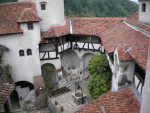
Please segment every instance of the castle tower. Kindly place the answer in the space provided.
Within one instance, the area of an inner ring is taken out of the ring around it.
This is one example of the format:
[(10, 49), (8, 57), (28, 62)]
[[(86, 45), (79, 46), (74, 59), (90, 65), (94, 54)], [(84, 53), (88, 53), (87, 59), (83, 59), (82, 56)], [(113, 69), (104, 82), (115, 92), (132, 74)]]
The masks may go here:
[(147, 24), (150, 24), (150, 12), (149, 14), (150, 10), (150, 0), (139, 0), (139, 21)]
[(64, 23), (64, 0), (18, 0), (18, 2), (24, 2), (31, 1), (36, 3), (37, 12), (40, 18), (41, 17), (43, 19), (40, 23), (40, 29), (43, 31), (47, 31), (52, 25), (56, 24), (60, 24)]

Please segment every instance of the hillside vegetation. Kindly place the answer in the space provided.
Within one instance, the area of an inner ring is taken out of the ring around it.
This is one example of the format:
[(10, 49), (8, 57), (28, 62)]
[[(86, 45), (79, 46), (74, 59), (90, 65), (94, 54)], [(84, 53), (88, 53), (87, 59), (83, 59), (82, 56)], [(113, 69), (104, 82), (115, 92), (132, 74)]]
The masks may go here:
[(137, 4), (132, 2), (128, 0), (64, 0), (65, 4), (65, 13), (67, 16), (74, 17), (125, 17), (129, 16), (138, 10), (138, 6)]
[(0, 0), (0, 3), (4, 3), (11, 2), (17, 2), (19, 0)]
[[(138, 10), (138, 6), (137, 4), (132, 2), (128, 0), (64, 0), (65, 6), (65, 15), (71, 17), (125, 17), (129, 16), (134, 13), (134, 12)], [(16, 2), (18, 0), (0, 0), (0, 3), (12, 2)]]

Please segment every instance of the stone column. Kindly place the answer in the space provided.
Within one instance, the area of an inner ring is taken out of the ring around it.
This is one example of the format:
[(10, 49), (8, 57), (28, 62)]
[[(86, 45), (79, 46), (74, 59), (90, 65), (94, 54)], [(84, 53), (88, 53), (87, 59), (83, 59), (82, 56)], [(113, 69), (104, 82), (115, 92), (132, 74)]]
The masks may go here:
[[(80, 66), (79, 74), (81, 75), (80, 78), (82, 80), (84, 72), (84, 63), (82, 57), (79, 57), (80, 62)], [(82, 74), (80, 74), (81, 70), (82, 72)]]

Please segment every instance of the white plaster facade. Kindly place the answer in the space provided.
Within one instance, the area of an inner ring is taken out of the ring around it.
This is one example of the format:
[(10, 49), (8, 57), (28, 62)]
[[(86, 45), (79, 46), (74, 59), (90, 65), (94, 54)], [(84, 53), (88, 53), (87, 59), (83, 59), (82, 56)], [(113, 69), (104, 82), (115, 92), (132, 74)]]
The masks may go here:
[[(18, 2), (22, 2), (31, 1), (36, 3), (37, 12), (40, 18), (41, 17), (43, 19), (40, 23), (40, 26), (41, 30), (46, 31), (53, 25), (57, 24), (61, 24), (64, 23), (65, 19), (64, 18), (64, 0), (18, 0)], [(46, 9), (47, 10), (41, 10), (41, 4), (44, 3), (45, 3)]]
[[(3, 60), (3, 64), (4, 66), (9, 65), (11, 66), (12, 76), (12, 80), (13, 78), (14, 82), (23, 81), (27, 81), (31, 83), (33, 83), (33, 76), (36, 76), (41, 75), (41, 71), (39, 55), (39, 48), (38, 44), (40, 43), (40, 27), (38, 22), (34, 22), (33, 25), (34, 29), (29, 31), (26, 23), (21, 24), (21, 27), (23, 31), (23, 34), (7, 35), (0, 36), (0, 45), (2, 45), (8, 48), (9, 48), (9, 50), (8, 52), (4, 52), (3, 57), (2, 55)], [(23, 49), (21, 50), (25, 50), (24, 51), (25, 56), (19, 56), (19, 50)], [(27, 55), (27, 49), (31, 49), (32, 51), (32, 55), (28, 56)]]
[[(134, 74), (135, 62), (133, 61), (119, 61), (118, 53), (117, 49), (115, 49), (114, 54), (114, 66), (112, 63), (110, 67), (111, 67), (113, 71), (111, 72), (113, 72), (112, 81), (112, 87), (114, 91), (119, 91), (117, 90), (123, 86), (128, 84), (128, 82), (133, 82)], [(124, 76), (128, 77), (127, 78), (126, 84), (122, 85), (118, 85), (121, 84), (123, 77)]]
[(54, 65), (56, 69), (60, 69), (61, 68), (61, 64), (60, 57), (59, 59), (47, 60), (43, 60), (40, 62), (41, 66), (47, 63), (53, 64)]
[[(141, 22), (150, 24), (150, 12), (149, 14), (150, 10), (150, 1), (148, 0), (143, 1), (145, 0), (139, 2), (139, 21)], [(146, 7), (146, 11), (144, 13), (142, 10), (142, 4), (145, 3), (146, 5), (145, 9)]]
[[(145, 80), (145, 84), (143, 90), (142, 99), (141, 112), (139, 113), (149, 113), (150, 111), (149, 103), (150, 101), (150, 89), (149, 91), (150, 85), (150, 46), (149, 47), (148, 58), (147, 62), (147, 66)], [(149, 43), (150, 44), (150, 40)]]

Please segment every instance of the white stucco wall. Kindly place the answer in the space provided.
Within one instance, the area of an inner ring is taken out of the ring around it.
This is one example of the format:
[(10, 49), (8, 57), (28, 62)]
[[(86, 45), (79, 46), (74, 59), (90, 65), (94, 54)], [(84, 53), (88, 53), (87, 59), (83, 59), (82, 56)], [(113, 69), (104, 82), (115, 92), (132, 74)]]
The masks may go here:
[(133, 61), (119, 61), (117, 48), (114, 53), (114, 62), (113, 71), (112, 82), (112, 86), (115, 91), (116, 91), (120, 88), (122, 87), (120, 86), (118, 86), (118, 84), (121, 80), (122, 79), (122, 75), (126, 75), (127, 76), (127, 80), (131, 82), (133, 82), (134, 74), (135, 62)]
[(61, 64), (60, 57), (58, 55), (59, 59), (46, 60), (41, 60), (40, 62), (41, 66), (47, 63), (53, 64), (54, 65), (56, 69), (60, 69), (61, 68)]
[[(5, 46), (9, 48), (9, 50), (8, 52), (4, 52), (3, 57), (2, 55), (3, 61), (3, 65), (10, 65), (12, 69), (12, 80), (13, 78), (14, 82), (23, 81), (27, 81), (33, 83), (33, 76), (41, 75), (41, 70), (40, 66), (39, 53), (38, 43), (40, 42), (40, 27), (38, 22), (37, 22), (33, 24), (34, 28), (33, 30), (28, 30), (27, 28), (27, 24), (25, 23), (20, 25), (24, 32), (23, 33), (23, 34), (8, 35), (0, 36), (0, 45), (1, 45)], [(25, 54), (25, 56), (20, 57), (19, 54), (19, 50), (20, 50), (23, 49)], [(26, 50), (28, 49), (30, 49), (32, 50), (32, 54), (31, 56), (27, 56)]]
[(143, 89), (142, 100), (141, 113), (149, 113), (150, 109), (149, 105), (150, 99), (150, 89), (149, 91), (150, 87), (150, 45), (149, 47), (149, 51), (148, 55), (147, 66), (145, 80), (145, 84)]
[[(37, 12), (40, 18), (41, 17), (43, 19), (40, 23), (40, 26), (41, 30), (48, 30), (52, 25), (57, 24), (63, 24), (64, 22), (64, 0), (18, 0), (18, 2), (27, 1), (32, 1), (36, 3), (37, 11)], [(41, 2), (46, 2), (46, 10), (41, 10)]]
[[(150, 10), (150, 1), (143, 1), (139, 3), (139, 21), (146, 23), (149, 23), (150, 25), (150, 12), (149, 14)], [(146, 3), (146, 12), (142, 12), (142, 3)]]
[(84, 54), (82, 58), (83, 60), (83, 73), (85, 74), (86, 69), (88, 66), (88, 64), (91, 59), (94, 55), (93, 53), (88, 53)]

